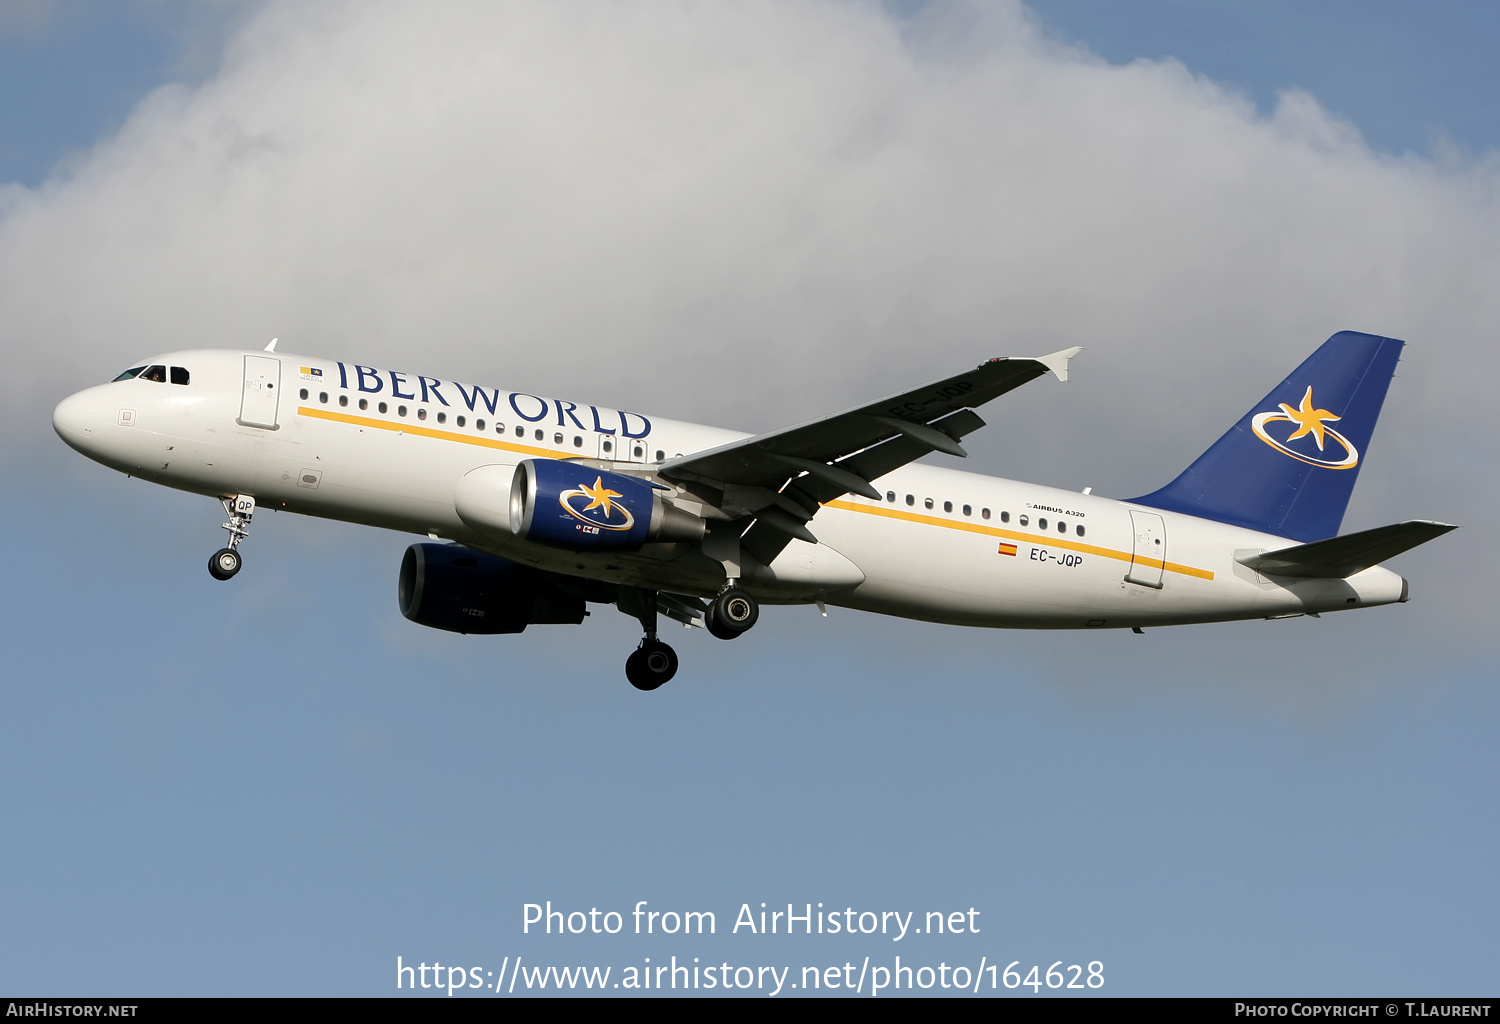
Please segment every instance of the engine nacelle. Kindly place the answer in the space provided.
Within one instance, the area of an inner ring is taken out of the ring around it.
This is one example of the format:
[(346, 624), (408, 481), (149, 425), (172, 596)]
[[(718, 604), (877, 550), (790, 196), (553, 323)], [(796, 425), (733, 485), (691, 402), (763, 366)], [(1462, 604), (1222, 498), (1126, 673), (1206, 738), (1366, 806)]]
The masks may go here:
[(398, 604), (403, 615), (410, 620), (429, 627), (470, 634), (520, 633), (530, 624), (581, 624), (586, 614), (584, 597), (565, 592), (546, 572), (450, 544), (425, 543), (410, 545), (403, 558), (398, 583)]
[(647, 542), (698, 541), (706, 534), (706, 521), (663, 501), (659, 489), (641, 478), (589, 468), (573, 462), (544, 459), (522, 460), (517, 466), (511, 490), (511, 527), (516, 535), (526, 540), (574, 550), (636, 550)]

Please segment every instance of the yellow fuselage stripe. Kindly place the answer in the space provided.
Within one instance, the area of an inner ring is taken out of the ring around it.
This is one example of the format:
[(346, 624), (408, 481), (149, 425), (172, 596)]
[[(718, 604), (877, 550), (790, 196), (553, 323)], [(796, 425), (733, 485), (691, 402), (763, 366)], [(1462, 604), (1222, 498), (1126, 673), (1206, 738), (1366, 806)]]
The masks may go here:
[(1158, 559), (1135, 557), (1131, 553), (1097, 546), (1049, 534), (1024, 532), (962, 521), (958, 521), (880, 506), (863, 505), (840, 499), (822, 503), (828, 507), (949, 529), (1026, 542), (1051, 548), (1059, 548), (1129, 562), (1208, 580), (1214, 579), (1214, 572)]
[[(1047, 534), (1022, 532), (969, 522), (958, 521), (880, 506), (863, 505), (840, 499), (822, 503), (827, 507), (943, 528), (1020, 541), (1130, 562), (1207, 580), (1215, 578), (1213, 572), (1175, 563), (1144, 557), (1137, 558), (1130, 553), (1096, 546)], [(535, 456), (555, 458), (567, 452), (473, 435), (315, 408), (298, 406), (297, 415), (384, 430)]]

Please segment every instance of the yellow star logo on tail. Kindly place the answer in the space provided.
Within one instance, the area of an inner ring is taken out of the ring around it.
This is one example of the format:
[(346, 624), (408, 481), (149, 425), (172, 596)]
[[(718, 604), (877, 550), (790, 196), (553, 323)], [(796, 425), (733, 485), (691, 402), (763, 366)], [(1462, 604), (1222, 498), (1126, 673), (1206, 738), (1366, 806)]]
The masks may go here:
[(1280, 403), (1280, 408), (1290, 421), (1298, 424), (1298, 429), (1287, 437), (1288, 442), (1312, 433), (1320, 452), (1324, 449), (1326, 429), (1323, 424), (1327, 421), (1337, 421), (1342, 419), (1325, 409), (1314, 408), (1312, 398), (1313, 388), (1309, 385), (1300, 404), (1300, 409), (1295, 409), (1284, 403)]

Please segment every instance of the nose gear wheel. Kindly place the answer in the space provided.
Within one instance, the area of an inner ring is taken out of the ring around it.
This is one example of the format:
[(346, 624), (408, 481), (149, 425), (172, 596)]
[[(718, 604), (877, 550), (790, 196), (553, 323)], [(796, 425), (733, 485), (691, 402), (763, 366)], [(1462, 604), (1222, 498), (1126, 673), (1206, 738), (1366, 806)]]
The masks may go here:
[(216, 552), (211, 557), (208, 564), (208, 569), (213, 578), (222, 581), (226, 581), (233, 577), (240, 570), (242, 562), (241, 556), (234, 550), (230, 548), (223, 548)]

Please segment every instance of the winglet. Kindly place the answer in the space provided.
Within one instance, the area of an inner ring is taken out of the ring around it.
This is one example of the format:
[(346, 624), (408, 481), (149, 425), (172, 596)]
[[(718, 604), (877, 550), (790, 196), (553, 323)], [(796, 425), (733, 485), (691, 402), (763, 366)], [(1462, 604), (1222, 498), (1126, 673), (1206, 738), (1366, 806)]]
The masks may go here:
[(1034, 361), (1040, 363), (1055, 374), (1059, 381), (1066, 382), (1068, 378), (1068, 361), (1082, 350), (1080, 346), (1075, 346), (1046, 355), (1033, 357)]
[(280, 338), (273, 338), (269, 344), (265, 347), (264, 351), (269, 352), (274, 352), (277, 342)]

